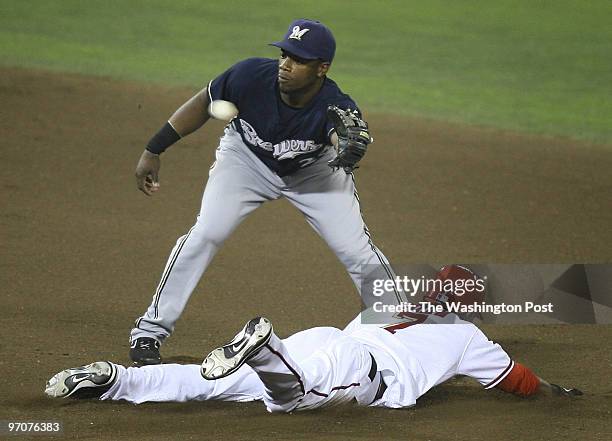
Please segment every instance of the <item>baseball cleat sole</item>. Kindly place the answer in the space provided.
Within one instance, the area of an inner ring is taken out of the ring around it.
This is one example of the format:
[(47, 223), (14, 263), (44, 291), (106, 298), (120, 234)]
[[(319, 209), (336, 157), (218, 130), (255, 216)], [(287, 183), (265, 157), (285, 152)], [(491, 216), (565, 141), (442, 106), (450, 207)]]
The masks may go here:
[(52, 398), (66, 398), (70, 397), (79, 398), (88, 398), (99, 397), (113, 385), (117, 376), (117, 368), (111, 362), (101, 361), (84, 366), (64, 370), (53, 376), (47, 383), (45, 389), (45, 394)]
[(249, 321), (239, 333), (235, 336), (233, 340), (225, 345), (215, 349), (206, 356), (201, 366), (201, 373), (202, 377), (208, 380), (214, 380), (228, 376), (239, 369), (246, 361), (257, 353), (270, 339), (274, 328), (268, 319), (262, 317), (258, 317)]

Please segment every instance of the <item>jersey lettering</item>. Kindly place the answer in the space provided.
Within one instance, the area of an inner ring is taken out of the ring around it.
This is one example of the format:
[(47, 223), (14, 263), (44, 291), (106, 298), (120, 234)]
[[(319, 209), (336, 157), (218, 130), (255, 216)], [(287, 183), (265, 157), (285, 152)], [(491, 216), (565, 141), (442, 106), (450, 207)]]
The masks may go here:
[(280, 160), (291, 159), (297, 156), (313, 152), (323, 147), (323, 144), (318, 144), (311, 140), (304, 140), (294, 139), (284, 140), (277, 144), (273, 144), (269, 142), (262, 140), (253, 127), (247, 122), (239, 118), (240, 125), (244, 135), (245, 140), (255, 147), (259, 147), (267, 151), (271, 151), (275, 159)]
[[(334, 126), (327, 116), (328, 105), (336, 105), (343, 109), (357, 109), (356, 105), (350, 97), (342, 92), (334, 81), (326, 77), (323, 82), (320, 90), (304, 108), (295, 108), (288, 106), (281, 99), (278, 82), (278, 61), (273, 59), (251, 58), (239, 62), (210, 82), (208, 86), (210, 100), (221, 99), (234, 103), (240, 112), (231, 124), (251, 151), (269, 168), (280, 176), (285, 176), (313, 163), (315, 161), (301, 161), (307, 158), (318, 158), (323, 149), (331, 143), (329, 134)], [(296, 36), (302, 38), (304, 29), (300, 29)]]
[(432, 315), (440, 317), (444, 317), (450, 313), (446, 312), (442, 312), (431, 314), (422, 313), (414, 312), (404, 312), (396, 314), (396, 318), (405, 319), (405, 321), (396, 324), (383, 326), (385, 327), (382, 328), (393, 334), (398, 330), (407, 328), (407, 327), (415, 325), (424, 323), (430, 315)]

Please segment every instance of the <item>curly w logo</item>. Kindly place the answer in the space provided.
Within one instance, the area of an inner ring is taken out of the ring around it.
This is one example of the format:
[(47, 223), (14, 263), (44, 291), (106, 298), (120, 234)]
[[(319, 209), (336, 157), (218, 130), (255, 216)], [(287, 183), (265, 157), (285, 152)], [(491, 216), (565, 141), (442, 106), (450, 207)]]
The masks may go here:
[(304, 35), (305, 33), (309, 31), (309, 29), (308, 28), (302, 29), (301, 30), (299, 26), (294, 26), (292, 30), (292, 32), (288, 38), (291, 39), (295, 39), (301, 41), (301, 39)]

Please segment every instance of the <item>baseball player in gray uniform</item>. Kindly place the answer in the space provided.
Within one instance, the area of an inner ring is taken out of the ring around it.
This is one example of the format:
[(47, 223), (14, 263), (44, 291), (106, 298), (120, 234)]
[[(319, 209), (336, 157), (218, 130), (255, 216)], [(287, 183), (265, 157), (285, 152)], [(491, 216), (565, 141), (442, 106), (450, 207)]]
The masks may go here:
[(201, 127), (209, 118), (207, 107), (215, 100), (229, 101), (237, 107), (238, 113), (226, 128), (216, 152), (216, 161), (210, 171), (196, 223), (184, 236), (180, 237), (172, 250), (150, 305), (144, 314), (136, 320), (130, 336), (130, 356), (136, 365), (161, 364), (160, 345), (171, 333), (197, 283), (221, 246), (243, 219), (264, 202), (284, 197), (303, 213), (307, 221), (326, 242), (345, 266), (357, 288), (361, 289), (364, 265), (377, 265), (385, 277), (394, 277), (387, 259), (373, 243), (362, 217), (352, 172), (372, 140), (356, 103), (326, 76), (335, 53), (335, 40), (330, 30), (320, 22), (311, 20), (296, 20), (290, 26), (283, 39), (273, 44), (281, 50), (279, 59), (252, 58), (238, 62), (216, 78), (178, 109), (148, 144), (136, 167), (137, 186), (148, 196), (159, 190), (160, 154), (172, 144)]

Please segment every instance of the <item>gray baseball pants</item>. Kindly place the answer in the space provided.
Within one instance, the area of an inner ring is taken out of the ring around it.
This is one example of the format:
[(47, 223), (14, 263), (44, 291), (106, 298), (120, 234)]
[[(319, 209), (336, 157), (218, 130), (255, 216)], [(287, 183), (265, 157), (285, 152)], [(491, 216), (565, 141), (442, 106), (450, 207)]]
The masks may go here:
[(144, 315), (137, 320), (131, 332), (131, 340), (141, 337), (152, 337), (161, 342), (171, 334), (192, 293), (204, 272), (221, 246), (245, 217), (266, 201), (285, 197), (304, 214), (307, 221), (326, 242), (346, 268), (357, 288), (361, 291), (364, 265), (377, 265), (383, 278), (392, 278), (393, 274), (386, 258), (372, 242), (366, 226), (363, 221), (352, 175), (347, 174), (342, 170), (332, 170), (326, 163), (335, 156), (331, 148), (317, 161), (289, 176), (279, 177), (255, 156), (234, 129), (227, 127), (216, 152), (216, 161), (211, 168), (202, 199), (201, 209), (195, 224), (185, 235), (179, 238), (170, 255), (150, 305)]

